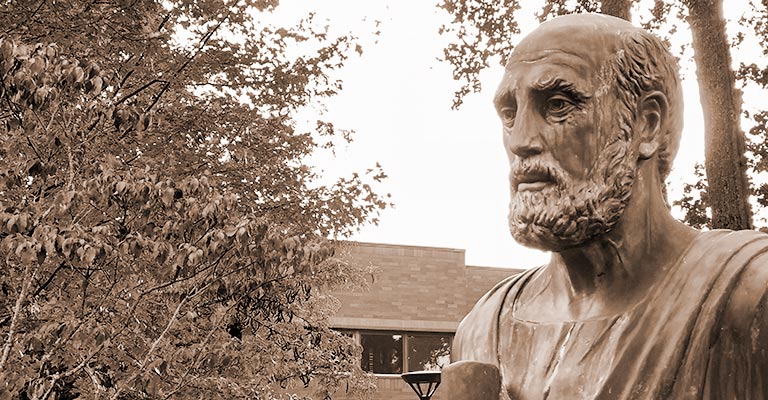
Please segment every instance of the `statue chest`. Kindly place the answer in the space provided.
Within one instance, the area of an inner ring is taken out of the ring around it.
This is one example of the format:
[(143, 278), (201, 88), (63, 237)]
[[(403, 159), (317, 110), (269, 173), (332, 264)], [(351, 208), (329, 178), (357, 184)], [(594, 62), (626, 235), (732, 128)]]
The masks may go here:
[(698, 263), (683, 263), (664, 283), (650, 292), (647, 297), (620, 315), (580, 321), (536, 322), (519, 319), (514, 314), (514, 296), (507, 297), (508, 302), (501, 307), (498, 317), (497, 355), (504, 386), (512, 399), (699, 399), (722, 398), (711, 393), (734, 393), (726, 386), (750, 386), (754, 370), (763, 368), (753, 361), (755, 355), (748, 343), (729, 334), (721, 325), (721, 314), (731, 294), (728, 276), (738, 276), (727, 268), (707, 268)]
[(681, 366), (687, 334), (659, 331), (658, 326), (641, 317), (642, 311), (636, 310), (628, 314), (597, 320), (555, 323), (537, 323), (515, 320), (503, 321), (500, 327), (502, 340), (499, 344), (500, 365), (505, 385), (512, 399), (630, 399), (657, 398), (659, 394), (669, 392), (677, 367)]

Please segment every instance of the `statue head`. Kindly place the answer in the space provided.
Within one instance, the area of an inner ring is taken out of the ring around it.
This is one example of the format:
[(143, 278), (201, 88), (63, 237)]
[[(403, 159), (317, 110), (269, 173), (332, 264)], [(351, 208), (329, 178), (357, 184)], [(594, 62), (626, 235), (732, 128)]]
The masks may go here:
[(640, 162), (654, 162), (659, 175), (659, 190), (664, 191), (663, 182), (669, 172), (680, 142), (683, 108), (677, 62), (657, 37), (620, 19), (597, 14), (584, 14), (558, 17), (541, 25), (517, 45), (506, 66), (505, 74), (493, 101), (504, 126), (504, 144), (510, 160), (510, 231), (518, 242), (541, 249), (557, 251), (581, 245), (610, 231), (619, 220), (628, 204)]

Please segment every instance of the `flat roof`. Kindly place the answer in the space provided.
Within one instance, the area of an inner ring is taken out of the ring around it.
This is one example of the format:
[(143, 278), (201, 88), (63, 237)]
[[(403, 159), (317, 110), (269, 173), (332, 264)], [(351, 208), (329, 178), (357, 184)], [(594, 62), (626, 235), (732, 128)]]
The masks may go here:
[(411, 245), (400, 244), (382, 243), (367, 242), (353, 241), (347, 241), (347, 243), (361, 245), (377, 247), (398, 248), (406, 248), (428, 250), (436, 250), (441, 251), (461, 253), (465, 253), (465, 249), (452, 248), (431, 246)]

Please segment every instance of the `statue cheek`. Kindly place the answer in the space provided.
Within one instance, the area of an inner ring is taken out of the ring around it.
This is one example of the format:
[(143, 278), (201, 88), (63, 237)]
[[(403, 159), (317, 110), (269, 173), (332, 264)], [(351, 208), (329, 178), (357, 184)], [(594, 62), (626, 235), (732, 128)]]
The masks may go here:
[(599, 153), (601, 146), (599, 135), (594, 124), (582, 122), (583, 123), (567, 124), (561, 126), (552, 147), (554, 156), (565, 170), (574, 177), (581, 178), (587, 177)]
[(516, 158), (515, 154), (511, 150), (511, 133), (512, 135), (511, 128), (504, 127), (503, 130), (503, 134), (502, 141), (504, 148), (506, 154), (510, 163), (512, 163)]

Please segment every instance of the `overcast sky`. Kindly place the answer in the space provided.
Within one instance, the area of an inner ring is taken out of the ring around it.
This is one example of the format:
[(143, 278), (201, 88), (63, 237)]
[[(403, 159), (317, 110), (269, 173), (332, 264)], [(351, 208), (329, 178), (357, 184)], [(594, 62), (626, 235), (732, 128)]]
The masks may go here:
[[(344, 91), (329, 102), (326, 117), (339, 127), (356, 130), (354, 143), (337, 150), (336, 159), (318, 158), (315, 162), (331, 176), (365, 169), (379, 162), (390, 176), (380, 190), (391, 193), (396, 207), (383, 213), (379, 226), (368, 226), (352, 239), (360, 241), (466, 249), (466, 264), (471, 265), (525, 268), (538, 265), (548, 260), (548, 255), (520, 246), (511, 239), (506, 223), (508, 194), (507, 181), (508, 165), (501, 143), (501, 128), (491, 104), (493, 92), (503, 72), (501, 66), (482, 73), (483, 93), (469, 95), (460, 110), (450, 110), (453, 94), (458, 85), (452, 79), (449, 64), (437, 61), (447, 40), (436, 33), (448, 16), (429, 1), (394, 0), (371, 2), (330, 1), (314, 2), (291, 0), (280, 4), (298, 14), (303, 10), (316, 10), (320, 19), (328, 18), (331, 25), (337, 28), (357, 30), (364, 39), (364, 54), (360, 57), (352, 58), (340, 74), (344, 82)], [(683, 66), (686, 106), (686, 125), (680, 151), (670, 181), (679, 187), (683, 176), (691, 173), (695, 161), (703, 159), (701, 114), (692, 67)], [(534, 28), (536, 23), (522, 26), (523, 33)], [(377, 37), (365, 35), (377, 29), (382, 33)], [(381, 25), (376, 29), (373, 20), (381, 20)]]

